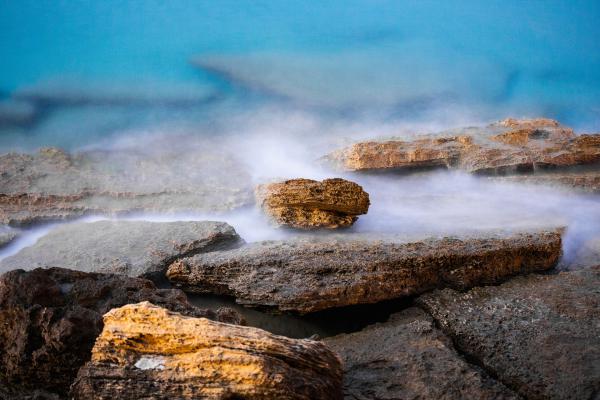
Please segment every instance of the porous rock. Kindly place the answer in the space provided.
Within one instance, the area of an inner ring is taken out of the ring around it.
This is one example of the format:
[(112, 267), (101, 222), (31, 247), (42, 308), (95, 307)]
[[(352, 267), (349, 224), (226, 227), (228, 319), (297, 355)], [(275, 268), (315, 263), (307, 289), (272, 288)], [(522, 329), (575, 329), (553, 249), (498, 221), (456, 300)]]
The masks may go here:
[(256, 191), (257, 200), (264, 210), (277, 224), (305, 229), (324, 227), (329, 228), (337, 228), (351, 225), (358, 219), (358, 215), (367, 213), (369, 206), (369, 196), (359, 184), (338, 178), (333, 179), (326, 179), (321, 182), (308, 179), (293, 179), (282, 182), (260, 185)]
[(103, 272), (124, 274), (130, 276), (144, 276), (152, 278), (163, 273), (170, 263), (179, 257), (187, 256), (205, 251), (209, 251), (239, 244), (241, 239), (230, 225), (222, 222), (204, 221), (151, 222), (145, 221), (98, 221), (90, 223), (85, 222), (66, 224), (58, 227), (39, 239), (34, 245), (24, 248), (16, 254), (6, 258), (0, 262), (0, 271), (4, 272), (13, 269), (26, 269), (56, 267), (65, 267), (88, 272)]
[(561, 254), (561, 236), (559, 232), (543, 232), (489, 235), (485, 238), (453, 237), (404, 242), (391, 236), (352, 234), (302, 237), (285, 241), (254, 242), (233, 250), (218, 251), (181, 259), (171, 264), (167, 271), (167, 277), (175, 285), (191, 292), (233, 295), (240, 304), (304, 313), (357, 304), (365, 304), (412, 295), (443, 286), (465, 289), (477, 285), (497, 283), (512, 275), (551, 269), (557, 262)]
[(600, 266), (575, 271), (565, 272), (554, 275), (534, 275), (516, 278), (499, 286), (478, 287), (464, 293), (446, 289), (421, 296), (417, 302), (430, 313), (444, 332), (451, 337), (458, 349), (525, 398), (532, 399), (595, 399), (600, 391)]
[(18, 388), (43, 390), (65, 395), (79, 368), (90, 359), (92, 346), (103, 328), (102, 315), (111, 309), (130, 303), (149, 301), (166, 308), (196, 317), (204, 317), (234, 323), (243, 323), (241, 316), (231, 309), (223, 308), (215, 312), (195, 307), (188, 303), (185, 293), (175, 289), (159, 289), (149, 280), (106, 274), (87, 273), (59, 268), (29, 270), (14, 270), (0, 276), (0, 380)]
[(392, 315), (386, 322), (372, 325), (358, 332), (340, 335), (324, 339), (325, 343), (342, 357), (344, 368), (344, 399), (371, 399), (375, 400), (392, 399), (515, 399), (519, 398), (512, 391), (490, 377), (482, 370), (464, 360), (455, 350), (450, 339), (437, 329), (432, 318), (417, 308), (410, 308)]
[(273, 335), (260, 329), (219, 323), (202, 318), (192, 318), (143, 302), (111, 310), (104, 317), (104, 329), (94, 345), (91, 360), (80, 371), (71, 391), (74, 399), (156, 398), (157, 394), (162, 398), (195, 399), (267, 399), (341, 399), (342, 370), (338, 357), (320, 342), (307, 339), (294, 339)]

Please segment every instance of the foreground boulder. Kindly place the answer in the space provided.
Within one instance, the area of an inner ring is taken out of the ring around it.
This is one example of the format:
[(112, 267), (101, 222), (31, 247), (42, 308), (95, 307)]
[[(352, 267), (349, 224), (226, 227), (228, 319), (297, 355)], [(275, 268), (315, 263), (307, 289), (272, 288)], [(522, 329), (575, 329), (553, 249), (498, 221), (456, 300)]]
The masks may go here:
[(220, 149), (218, 143), (169, 139), (169, 144), (159, 138), (149, 139), (146, 149), (113, 149), (109, 151), (93, 150), (75, 153), (69, 153), (56, 148), (45, 148), (34, 154), (11, 153), (0, 156), (0, 223), (16, 226), (48, 221), (70, 219), (87, 215), (118, 215), (131, 212), (150, 212), (173, 213), (223, 211), (250, 204), (252, 200), (252, 190), (248, 183), (250, 179), (243, 167), (228, 153)]
[(342, 169), (352, 171), (385, 170), (401, 170), (429, 168), (453, 168), (472, 173), (491, 175), (504, 175), (518, 173), (530, 173), (542, 169), (553, 169), (578, 165), (595, 164), (600, 162), (600, 135), (575, 135), (572, 129), (560, 125), (556, 120), (542, 119), (522, 120), (509, 119), (480, 128), (468, 128), (426, 136), (420, 136), (412, 140), (388, 140), (361, 142), (330, 154), (326, 157)]
[(211, 252), (176, 261), (168, 268), (167, 277), (175, 285), (191, 292), (224, 294), (234, 296), (237, 302), (246, 305), (276, 308), (280, 310), (307, 313), (331, 308), (364, 303), (372, 303), (412, 295), (443, 286), (465, 289), (478, 285), (497, 283), (512, 275), (550, 269), (556, 264), (561, 254), (561, 235), (557, 232), (538, 232), (507, 235), (491, 235), (487, 238), (456, 238), (428, 239), (412, 242), (403, 242), (394, 237), (356, 234), (305, 237), (287, 241), (255, 242), (233, 250)]
[(341, 399), (342, 370), (339, 359), (321, 342), (305, 339), (294, 339), (273, 335), (261, 329), (218, 323), (206, 319), (190, 318), (144, 302), (112, 310), (103, 317), (105, 326), (92, 351), (92, 359), (80, 371), (71, 392), (75, 399), (154, 398), (158, 392), (162, 398), (195, 399), (199, 398), (214, 399)]
[(387, 322), (371, 325), (359, 332), (340, 335), (323, 340), (327, 345), (341, 356), (344, 367), (344, 398), (349, 399), (448, 399), (515, 399), (519, 398), (513, 392), (487, 375), (483, 370), (466, 362), (455, 350), (450, 340), (436, 328), (432, 318), (417, 308), (410, 308), (391, 316)]
[(102, 315), (111, 309), (130, 303), (149, 301), (172, 310), (196, 317), (204, 317), (234, 323), (242, 322), (241, 316), (231, 309), (221, 309), (215, 312), (190, 305), (184, 293), (173, 289), (157, 289), (151, 281), (114, 275), (86, 273), (59, 268), (38, 269), (28, 272), (17, 270), (6, 273), (0, 277), (0, 381), (18, 387), (48, 390), (62, 395), (66, 393), (79, 368), (90, 359), (91, 350), (97, 337), (103, 329)]
[(434, 318), (443, 331), (450, 336), (459, 350), (525, 398), (534, 399), (594, 399), (600, 391), (600, 266), (547, 276), (532, 275), (514, 279), (500, 286), (475, 288), (465, 293), (461, 293), (447, 289), (422, 296), (417, 300)]
[(101, 272), (116, 273), (132, 276), (160, 277), (169, 264), (177, 258), (236, 245), (242, 241), (232, 227), (225, 223), (208, 221), (192, 222), (100, 221), (91, 223), (75, 223), (59, 226), (38, 240), (34, 245), (24, 248), (18, 253), (5, 259), (0, 262), (0, 272), (16, 269), (26, 269), (68, 266), (73, 269), (89, 272)]
[(329, 228), (337, 228), (351, 225), (358, 219), (358, 215), (367, 213), (369, 206), (369, 195), (358, 184), (342, 179), (326, 179), (321, 182), (307, 179), (295, 179), (282, 182), (262, 185), (257, 188), (256, 192), (257, 200), (267, 214), (278, 224), (296, 228), (307, 229), (324, 227)]

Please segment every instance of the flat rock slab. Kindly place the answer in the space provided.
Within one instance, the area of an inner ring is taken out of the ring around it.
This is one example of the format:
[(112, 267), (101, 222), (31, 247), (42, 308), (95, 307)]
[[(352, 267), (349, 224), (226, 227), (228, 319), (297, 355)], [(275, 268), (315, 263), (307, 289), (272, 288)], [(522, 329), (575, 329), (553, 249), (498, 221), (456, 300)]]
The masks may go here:
[(173, 289), (159, 289), (149, 280), (106, 274), (87, 273), (59, 268), (28, 271), (16, 270), (0, 276), (0, 381), (13, 386), (12, 391), (37, 389), (65, 395), (80, 367), (90, 359), (92, 348), (97, 337), (103, 329), (102, 315), (113, 308), (142, 301), (149, 301), (166, 308), (192, 316), (209, 318), (234, 323), (242, 323), (242, 317), (233, 310), (224, 308), (215, 312), (191, 306), (183, 292)]
[(491, 236), (487, 238), (453, 238), (429, 239), (412, 242), (400, 242), (392, 237), (355, 234), (307, 237), (286, 241), (255, 242), (236, 249), (213, 252), (179, 260), (168, 268), (167, 277), (175, 285), (191, 292), (224, 294), (234, 296), (237, 302), (246, 305), (277, 308), (282, 311), (292, 311), (304, 314), (325, 309), (356, 304), (365, 304), (417, 294), (439, 287), (466, 289), (478, 285), (497, 283), (512, 275), (550, 269), (556, 264), (561, 254), (561, 237), (559, 232), (537, 232)]
[(220, 323), (203, 318), (190, 318), (153, 305), (147, 302), (112, 309), (104, 317), (104, 328), (93, 349), (91, 360), (80, 371), (71, 391), (74, 399), (103, 399), (116, 398), (137, 399), (162, 398), (193, 399), (324, 399), (341, 399), (342, 368), (338, 357), (321, 342), (305, 339), (293, 339), (274, 335), (260, 329)]
[(497, 287), (481, 287), (462, 293), (447, 289), (420, 296), (418, 301), (434, 318), (443, 331), (451, 337), (457, 348), (522, 396), (529, 399), (596, 399), (600, 390), (600, 266), (547, 276), (533, 275), (514, 279)]
[(27, 270), (39, 267), (66, 267), (80, 271), (117, 273), (132, 276), (152, 276), (162, 273), (175, 258), (236, 245), (241, 241), (234, 229), (226, 223), (209, 221), (193, 222), (103, 221), (88, 223), (83, 222), (67, 224), (58, 227), (38, 240), (33, 246), (24, 248), (18, 253), (5, 259), (0, 262), (0, 272), (19, 268)]
[(344, 399), (418, 399), (515, 399), (520, 398), (500, 383), (491, 378), (483, 371), (465, 361), (455, 350), (450, 340), (436, 327), (432, 318), (421, 310), (416, 308), (409, 308), (399, 313), (391, 315), (387, 322), (371, 325), (359, 332), (331, 337), (324, 340), (327, 345), (341, 356), (344, 366)]

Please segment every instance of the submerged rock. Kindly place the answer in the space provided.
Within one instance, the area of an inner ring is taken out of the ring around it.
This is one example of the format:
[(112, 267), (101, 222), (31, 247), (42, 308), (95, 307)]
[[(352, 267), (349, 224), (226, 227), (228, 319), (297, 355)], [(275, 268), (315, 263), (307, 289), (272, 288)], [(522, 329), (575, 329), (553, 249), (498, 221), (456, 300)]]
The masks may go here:
[(64, 267), (87, 272), (99, 272), (116, 273), (131, 276), (144, 276), (152, 278), (163, 273), (171, 262), (177, 258), (238, 245), (243, 241), (231, 226), (223, 222), (201, 221), (156, 222), (138, 221), (99, 221), (91, 223), (82, 222), (67, 224), (57, 227), (41, 238), (32, 246), (26, 247), (16, 254), (6, 258), (0, 262), (0, 272), (16, 269), (31, 269), (39, 267)]
[(170, 146), (157, 139), (149, 150), (117, 149), (109, 151), (94, 150), (71, 154), (57, 148), (46, 148), (33, 155), (13, 153), (0, 156), (0, 223), (19, 225), (52, 220), (60, 220), (95, 214), (112, 215), (134, 212), (155, 212), (170, 213), (224, 211), (252, 203), (252, 191), (247, 173), (229, 154), (218, 149), (216, 144), (199, 142), (182, 149), (176, 140)]
[(349, 399), (448, 399), (518, 399), (517, 395), (500, 383), (489, 377), (483, 370), (466, 362), (455, 350), (450, 339), (445, 336), (436, 328), (432, 318), (417, 308), (411, 308), (390, 316), (387, 322), (371, 325), (359, 332), (331, 337), (324, 340), (327, 345), (341, 356), (344, 367), (344, 398)]
[(600, 266), (547, 276), (533, 275), (514, 279), (500, 286), (479, 287), (463, 293), (447, 289), (422, 296), (417, 300), (434, 318), (443, 331), (450, 336), (458, 349), (525, 398), (536, 399), (593, 399), (600, 391), (600, 271)]
[(113, 308), (142, 301), (150, 301), (163, 307), (195, 317), (204, 317), (234, 323), (242, 322), (241, 316), (231, 309), (221, 309), (216, 312), (191, 306), (183, 292), (173, 289), (157, 289), (151, 281), (115, 275), (87, 273), (59, 268), (38, 269), (28, 272), (17, 270), (6, 273), (0, 277), (0, 381), (24, 388), (45, 390), (65, 395), (79, 368), (90, 359), (92, 346), (103, 328), (102, 315)]
[(25, 126), (33, 123), (38, 116), (37, 110), (34, 105), (26, 101), (6, 100), (2, 100), (0, 103), (0, 128), (15, 126)]
[(506, 176), (489, 178), (502, 182), (538, 185), (557, 187), (562, 187), (568, 189), (575, 189), (582, 192), (589, 193), (600, 193), (600, 171), (596, 172), (592, 171), (581, 171), (579, 172), (566, 172), (546, 174)]
[(206, 319), (190, 318), (144, 302), (113, 309), (104, 316), (104, 329), (94, 345), (91, 360), (80, 371), (71, 391), (74, 399), (153, 398), (159, 393), (161, 398), (196, 399), (265, 399), (269, 398), (304, 399), (341, 399), (342, 369), (338, 357), (320, 342), (306, 339), (294, 339), (273, 335), (261, 329), (218, 323)]
[(257, 188), (256, 193), (258, 202), (266, 213), (278, 224), (304, 229), (318, 228), (322, 227), (329, 228), (337, 228), (351, 225), (358, 219), (358, 215), (367, 213), (369, 206), (369, 195), (358, 184), (342, 179), (326, 179), (321, 182), (307, 179), (295, 179), (282, 182), (262, 185)]
[(508, 235), (490, 235), (486, 238), (458, 238), (428, 239), (411, 242), (403, 242), (392, 237), (355, 234), (308, 237), (285, 241), (268, 241), (251, 243), (237, 249), (207, 253), (176, 261), (168, 268), (167, 277), (174, 284), (190, 292), (223, 294), (235, 297), (238, 303), (254, 306), (273, 307), (283, 311), (294, 311), (302, 314), (347, 305), (371, 303), (412, 295), (443, 286), (465, 289), (478, 285), (497, 283), (512, 275), (550, 269), (556, 264), (561, 254), (561, 235), (556, 232), (537, 232)]
[(0, 227), (0, 248), (1, 248), (7, 245), (13, 241), (18, 235), (15, 231), (9, 230), (2, 230), (2, 227)]
[(562, 126), (556, 121), (545, 119), (523, 120), (509, 119), (480, 128), (470, 128), (407, 140), (386, 140), (361, 142), (329, 154), (327, 158), (342, 169), (352, 171), (387, 170), (402, 170), (420, 168), (453, 168), (472, 173), (491, 175), (502, 175), (518, 173), (531, 173), (539, 169), (550, 169), (588, 164), (600, 163), (600, 135), (575, 135), (572, 129)]

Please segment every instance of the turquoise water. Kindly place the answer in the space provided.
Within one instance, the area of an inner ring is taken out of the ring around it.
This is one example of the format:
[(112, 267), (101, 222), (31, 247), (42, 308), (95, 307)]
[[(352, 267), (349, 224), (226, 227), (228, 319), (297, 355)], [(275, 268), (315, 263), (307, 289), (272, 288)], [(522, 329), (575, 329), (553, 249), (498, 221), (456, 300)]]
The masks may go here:
[[(76, 148), (140, 129), (184, 121), (199, 125), (223, 121), (244, 111), (276, 106), (287, 112), (303, 111), (318, 119), (346, 123), (367, 117), (380, 124), (429, 121), (449, 123), (489, 121), (510, 115), (523, 116), (542, 115), (556, 118), (580, 130), (600, 130), (600, 1), (357, 1), (168, 1), (7, 0), (0, 2), (0, 91), (6, 101), (20, 97), (19, 112), (28, 117), (0, 124), (0, 145), (3, 150), (54, 145)], [(65, 104), (61, 90), (85, 99), (121, 98), (130, 92), (155, 101), (166, 93), (171, 97), (186, 96), (195, 90), (202, 102), (168, 107), (150, 102), (142, 104)], [(50, 86), (53, 101), (33, 104), (35, 112), (25, 113), (21, 92), (34, 93)], [(204, 128), (197, 129), (203, 134), (215, 134)]]

